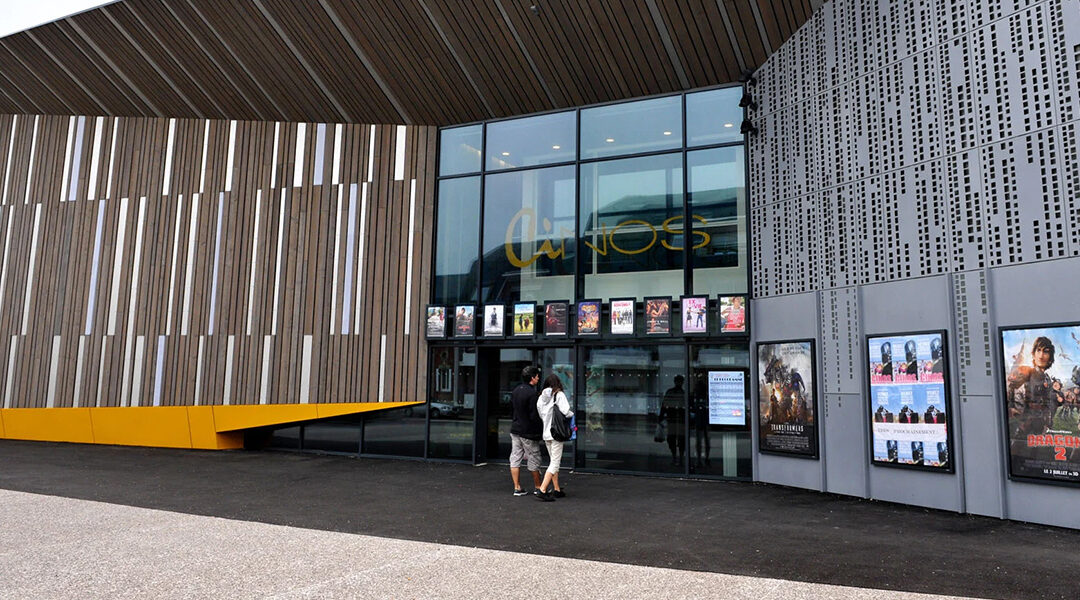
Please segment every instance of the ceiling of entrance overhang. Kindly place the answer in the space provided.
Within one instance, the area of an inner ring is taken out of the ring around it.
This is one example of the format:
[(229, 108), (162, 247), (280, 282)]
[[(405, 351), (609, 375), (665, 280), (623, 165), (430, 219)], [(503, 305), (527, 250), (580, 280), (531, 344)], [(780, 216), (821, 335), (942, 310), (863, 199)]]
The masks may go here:
[(124, 0), (0, 39), (0, 113), (20, 113), (227, 118), (232, 119), (445, 125), (670, 92), (736, 81), (744, 70), (757, 67), (808, 18), (822, 0)]

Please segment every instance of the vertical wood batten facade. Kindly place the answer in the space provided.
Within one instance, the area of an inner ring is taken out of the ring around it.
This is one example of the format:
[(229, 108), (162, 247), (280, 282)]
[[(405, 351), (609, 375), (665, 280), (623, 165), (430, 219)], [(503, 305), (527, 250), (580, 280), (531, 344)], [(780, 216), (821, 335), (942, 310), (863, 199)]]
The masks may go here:
[[(433, 127), (406, 127), (404, 179), (395, 181), (396, 126), (212, 121), (189, 119), (0, 115), (0, 407), (14, 408), (378, 402), (381, 376), (385, 402), (424, 400), (426, 385), (426, 350), (421, 325), (429, 287), (437, 129)], [(407, 275), (410, 252), (415, 273)]]

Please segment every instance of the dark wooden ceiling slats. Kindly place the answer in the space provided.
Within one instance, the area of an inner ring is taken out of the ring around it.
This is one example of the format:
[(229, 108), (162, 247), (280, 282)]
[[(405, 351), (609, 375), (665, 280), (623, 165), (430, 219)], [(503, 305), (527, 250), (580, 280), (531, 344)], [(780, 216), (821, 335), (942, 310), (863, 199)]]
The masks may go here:
[[(324, 104), (324, 111), (332, 115), (335, 110), (325, 100), (322, 93), (284, 42), (252, 3), (221, 3), (205, 0), (198, 0), (197, 4), (204, 17), (216, 24), (219, 35), (224, 36), (243, 66), (250, 70), (257, 81), (287, 113), (290, 121), (315, 121), (314, 113), (304, 109), (316, 104)], [(295, 90), (302, 90), (304, 94), (295, 94)], [(305, 97), (315, 101), (305, 103)]]
[(308, 63), (327, 86), (331, 94), (355, 120), (358, 114), (369, 113), (379, 122), (393, 122), (397, 117), (397, 112), (366, 68), (341, 69), (341, 65), (356, 62), (354, 54), (347, 41), (338, 34), (331, 18), (321, 7), (314, 6), (309, 10), (296, 12), (292, 1), (264, 1), (265, 6), (288, 33), (293, 43), (304, 56)]
[(474, 78), (498, 117), (515, 114), (523, 107), (525, 112), (535, 112), (550, 109), (551, 105), (541, 84), (534, 75), (526, 57), (520, 50), (494, 2), (476, 2), (471, 11), (463, 11), (461, 3), (454, 0), (426, 0), (427, 5), (437, 19), (437, 23), (468, 64), (476, 65)]
[[(256, 109), (260, 118), (266, 119), (285, 112), (264, 92), (240, 62), (230, 47), (218, 36), (215, 28), (192, 6), (185, 1), (161, 3), (176, 21), (177, 26), (182, 29), (200, 43), (200, 48), (220, 73), (242, 97), (246, 104)], [(157, 0), (145, 0), (144, 4), (150, 4)], [(238, 100), (233, 100), (231, 104), (238, 104)], [(235, 96), (229, 92), (229, 97)], [(209, 73), (214, 70), (206, 69)]]
[[(375, 68), (380, 73), (399, 101), (410, 108), (412, 116), (420, 122), (435, 123), (469, 121), (484, 118), (484, 110), (471, 85), (448, 51), (439, 49), (442, 43), (433, 27), (420, 7), (411, 1), (404, 9), (392, 3), (383, 3), (367, 0), (355, 3), (332, 0), (337, 12)], [(410, 52), (402, 52), (399, 48), (411, 48)], [(456, 120), (452, 115), (461, 115)]]
[(796, 30), (813, 12), (813, 0), (580, 0), (573, 2), (549, 0), (244, 0), (125, 0), (0, 39), (0, 112), (328, 122), (351, 121), (445, 125), (671, 92), (736, 81), (744, 65), (753, 69)]
[[(139, 51), (152, 61), (157, 71), (192, 104), (192, 114), (201, 114), (221, 116), (226, 112), (200, 85), (200, 77), (194, 75), (176, 57), (162, 41), (162, 34), (174, 44), (185, 45), (183, 32), (167, 32), (153, 31), (147, 28), (148, 21), (137, 14), (129, 4), (120, 3), (108, 7), (103, 13), (111, 16), (112, 20), (118, 25), (118, 29), (137, 41)], [(198, 58), (202, 58), (196, 48), (188, 46), (184, 51), (185, 56), (195, 54)]]
[[(60, 114), (66, 111), (70, 112), (67, 107), (76, 105), (63, 99), (34, 72), (25, 67), (17, 55), (13, 53), (10, 46), (13, 40), (5, 37), (0, 43), (0, 72), (10, 83), (9, 89), (26, 95), (31, 99), (36, 110), (26, 111), (12, 111), (51, 114)], [(38, 61), (42, 68), (46, 68), (43, 61)]]
[(99, 96), (100, 90), (95, 90), (93, 84), (98, 78), (94, 76), (95, 67), (87, 62), (79, 50), (69, 43), (63, 32), (58, 29), (31, 32), (29, 37), (36, 44), (35, 53), (45, 54), (66, 78), (60, 82), (73, 88), (101, 110), (105, 110), (105, 101)]

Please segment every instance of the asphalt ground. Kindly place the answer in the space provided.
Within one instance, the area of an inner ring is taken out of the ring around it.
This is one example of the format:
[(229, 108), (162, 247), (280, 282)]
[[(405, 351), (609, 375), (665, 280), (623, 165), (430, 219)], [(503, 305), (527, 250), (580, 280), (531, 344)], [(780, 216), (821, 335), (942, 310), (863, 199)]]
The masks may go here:
[(624, 600), (632, 598), (755, 600), (941, 600), (949, 597), (619, 564), (306, 529), (0, 490), (0, 569), (0, 600), (47, 599), (51, 600), (206, 599), (397, 599), (479, 600), (530, 597)]
[(843, 497), (769, 485), (574, 473), (562, 473), (568, 497), (549, 504), (513, 496), (506, 466), (482, 466), (268, 452), (211, 452), (0, 441), (0, 489), (299, 528), (500, 551), (796, 582), (983, 598), (1078, 598), (1080, 531), (1075, 531)]

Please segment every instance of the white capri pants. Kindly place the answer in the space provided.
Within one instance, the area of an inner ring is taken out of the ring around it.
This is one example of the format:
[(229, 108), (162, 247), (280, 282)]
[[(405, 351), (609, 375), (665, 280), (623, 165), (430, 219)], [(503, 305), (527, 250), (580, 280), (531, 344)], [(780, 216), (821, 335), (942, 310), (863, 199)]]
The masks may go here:
[(564, 442), (552, 440), (545, 440), (545, 442), (550, 459), (549, 465), (546, 470), (546, 473), (557, 474), (559, 471), (563, 452)]

